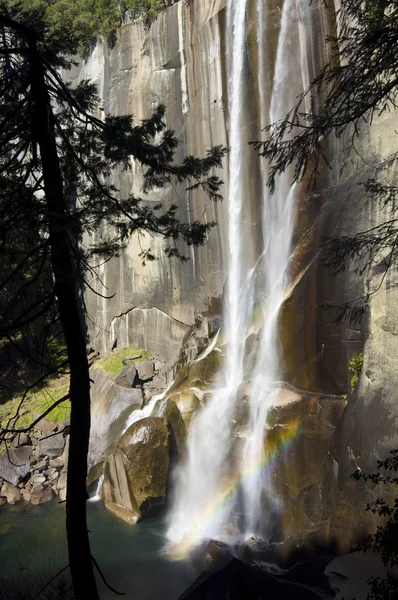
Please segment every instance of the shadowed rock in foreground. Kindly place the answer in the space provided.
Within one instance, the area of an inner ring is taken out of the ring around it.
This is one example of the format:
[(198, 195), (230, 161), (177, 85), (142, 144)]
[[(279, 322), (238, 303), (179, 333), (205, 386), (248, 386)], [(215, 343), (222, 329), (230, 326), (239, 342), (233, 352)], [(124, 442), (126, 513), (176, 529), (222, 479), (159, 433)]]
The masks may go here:
[[(302, 582), (298, 572), (296, 581), (288, 581), (289, 572), (285, 574), (284, 579), (249, 566), (234, 558), (225, 568), (216, 573), (211, 575), (206, 580), (206, 574), (202, 574), (194, 583), (178, 600), (237, 600), (319, 600), (333, 597), (332, 592), (327, 584), (326, 579), (322, 577), (319, 585), (319, 575), (314, 568), (313, 574), (309, 576), (309, 582)], [(317, 586), (312, 589), (310, 578)], [(321, 565), (321, 574), (325, 565)]]

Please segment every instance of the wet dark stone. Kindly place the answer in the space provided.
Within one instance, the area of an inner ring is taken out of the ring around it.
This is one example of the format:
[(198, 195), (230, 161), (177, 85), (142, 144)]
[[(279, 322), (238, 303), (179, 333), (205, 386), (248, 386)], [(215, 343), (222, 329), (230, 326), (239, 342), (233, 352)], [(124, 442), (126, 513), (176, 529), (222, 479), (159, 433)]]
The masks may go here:
[[(222, 600), (226, 598), (232, 600), (318, 600), (333, 596), (332, 591), (319, 590), (311, 589), (311, 580), (305, 583), (289, 581), (249, 566), (234, 558), (226, 567), (214, 574), (209, 574), (206, 580), (206, 573), (202, 574), (178, 600)], [(312, 578), (309, 572), (308, 577)]]

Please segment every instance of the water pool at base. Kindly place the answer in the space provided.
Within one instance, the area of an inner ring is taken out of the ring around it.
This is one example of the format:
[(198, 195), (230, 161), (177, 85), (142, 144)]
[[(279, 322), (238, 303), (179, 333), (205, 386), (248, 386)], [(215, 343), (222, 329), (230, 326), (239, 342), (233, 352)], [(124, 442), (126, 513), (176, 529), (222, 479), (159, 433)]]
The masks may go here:
[[(162, 553), (164, 524), (161, 518), (130, 526), (115, 517), (105, 509), (101, 502), (88, 504), (88, 518), (92, 551), (110, 585), (125, 594), (122, 598), (138, 600), (174, 600), (191, 584), (198, 574), (198, 570), (188, 562), (170, 562)], [(0, 509), (0, 600), (16, 600), (33, 598), (46, 582), (68, 563), (65, 530), (65, 506), (56, 502), (37, 506), (25, 505), (5, 506)], [(103, 586), (99, 585), (101, 600), (109, 600), (117, 597)], [(65, 600), (69, 598), (70, 594), (65, 596)]]

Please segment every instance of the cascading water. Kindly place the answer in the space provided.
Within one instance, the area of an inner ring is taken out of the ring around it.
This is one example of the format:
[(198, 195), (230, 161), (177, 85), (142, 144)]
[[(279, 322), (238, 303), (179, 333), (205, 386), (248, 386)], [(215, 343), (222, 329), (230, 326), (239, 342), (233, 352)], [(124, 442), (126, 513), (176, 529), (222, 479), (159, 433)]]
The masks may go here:
[[(291, 172), (279, 177), (275, 193), (270, 196), (265, 185), (267, 175), (265, 163), (259, 164), (263, 184), (261, 193), (262, 219), (262, 248), (252, 265), (248, 264), (247, 248), (251, 246), (252, 231), (247, 223), (248, 184), (247, 177), (249, 162), (258, 160), (253, 152), (248, 153), (247, 128), (243, 126), (245, 111), (245, 86), (247, 81), (248, 55), (247, 48), (248, 0), (230, 0), (228, 6), (227, 31), (227, 52), (229, 80), (229, 189), (228, 193), (229, 233), (229, 267), (224, 319), (227, 342), (223, 369), (210, 399), (194, 421), (190, 431), (186, 461), (176, 472), (174, 501), (167, 535), (170, 545), (177, 555), (184, 555), (204, 539), (211, 538), (230, 543), (251, 535), (268, 538), (266, 507), (269, 512), (279, 504), (271, 483), (272, 457), (263, 450), (268, 411), (278, 400), (280, 375), (278, 333), (279, 313), (285, 297), (295, 211), (296, 187), (290, 187)], [(274, 73), (272, 77), (265, 51), (267, 0), (257, 0), (258, 74), (259, 99), (261, 110), (260, 127), (284, 117), (308, 81), (308, 57), (302, 34), (311, 24), (311, 9), (308, 0), (285, 0), (283, 4)], [(263, 306), (261, 329), (258, 334), (259, 345), (256, 359), (248, 375), (245, 363), (245, 343), (253, 330), (252, 317), (254, 305), (260, 301)], [(240, 401), (240, 392), (245, 379), (250, 390), (249, 415), (246, 430), (238, 432), (233, 428), (233, 417)]]
[[(226, 327), (229, 337), (225, 367), (212, 399), (196, 419), (190, 433), (187, 462), (176, 474), (175, 488), (176, 500), (168, 533), (168, 537), (172, 546), (180, 546), (186, 539), (187, 547), (207, 537), (219, 537), (231, 513), (231, 505), (223, 501), (228, 493), (228, 458), (231, 442), (231, 418), (235, 403), (237, 389), (243, 379), (243, 361), (245, 338), (246, 310), (251, 304), (250, 286), (244, 286), (243, 242), (241, 233), (244, 196), (244, 172), (242, 158), (247, 143), (239, 126), (243, 109), (243, 81), (245, 57), (247, 0), (240, 0), (231, 4), (227, 25), (229, 33), (228, 47), (229, 77), (230, 144), (229, 167), (229, 273), (226, 304)], [(208, 511), (210, 497), (218, 506), (216, 511)]]
[[(269, 533), (270, 520), (264, 517), (264, 504), (269, 509), (278, 506), (278, 500), (271, 482), (272, 466), (272, 456), (264, 452), (264, 429), (270, 408), (278, 402), (280, 373), (280, 357), (278, 341), (278, 329), (279, 313), (285, 298), (285, 293), (288, 282), (288, 269), (295, 214), (296, 186), (291, 187), (292, 173), (288, 170), (277, 179), (275, 191), (271, 196), (265, 184), (267, 177), (266, 164), (263, 160), (261, 169), (264, 188), (262, 219), (263, 244), (264, 250), (259, 267), (261, 271), (261, 287), (265, 300), (263, 307), (263, 323), (260, 334), (259, 352), (253, 369), (250, 402), (250, 421), (249, 432), (242, 457), (242, 471), (249, 470), (252, 474), (242, 479), (246, 535), (255, 535), (266, 539)], [(268, 123), (274, 123), (283, 118), (296, 103), (297, 95), (309, 84), (307, 53), (305, 42), (299, 34), (307, 25), (309, 33), (312, 13), (308, 0), (284, 0), (269, 110)], [(264, 4), (263, 0), (258, 0), (258, 43), (259, 53), (263, 51), (263, 36), (266, 28)], [(259, 84), (261, 105), (265, 105), (264, 92), (267, 87), (268, 75), (261, 66), (265, 63), (259, 55)], [(264, 111), (261, 118), (262, 129), (266, 124)]]

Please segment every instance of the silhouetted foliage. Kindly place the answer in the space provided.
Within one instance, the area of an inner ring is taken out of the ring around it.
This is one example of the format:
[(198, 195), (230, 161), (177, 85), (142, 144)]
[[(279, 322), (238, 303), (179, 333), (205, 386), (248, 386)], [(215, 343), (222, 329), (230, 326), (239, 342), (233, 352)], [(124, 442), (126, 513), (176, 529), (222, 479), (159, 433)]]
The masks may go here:
[[(398, 498), (394, 499), (392, 503), (387, 502), (384, 498), (379, 498), (367, 506), (367, 510), (385, 519), (384, 525), (378, 525), (375, 533), (369, 536), (361, 546), (363, 551), (372, 551), (378, 554), (387, 570), (386, 576), (382, 578), (378, 577), (371, 577), (368, 581), (370, 589), (368, 600), (396, 600), (398, 592), (398, 576), (396, 570), (398, 563)], [(357, 480), (362, 480), (366, 482), (370, 482), (375, 485), (382, 484), (386, 486), (387, 491), (391, 492), (394, 486), (398, 486), (398, 449), (390, 451), (390, 456), (386, 459), (377, 463), (377, 472), (372, 474), (364, 474), (358, 471), (352, 476)]]

